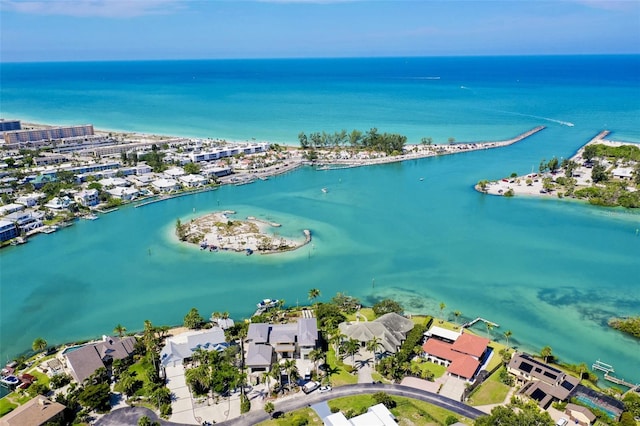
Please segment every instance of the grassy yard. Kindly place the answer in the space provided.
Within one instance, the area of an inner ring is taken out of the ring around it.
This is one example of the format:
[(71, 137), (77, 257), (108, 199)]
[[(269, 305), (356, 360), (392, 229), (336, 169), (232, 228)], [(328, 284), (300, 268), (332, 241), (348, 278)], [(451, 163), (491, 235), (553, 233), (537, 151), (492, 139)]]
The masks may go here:
[[(376, 319), (376, 316), (372, 308), (361, 308), (359, 312), (361, 316), (362, 316), (366, 317), (368, 321), (372, 321)], [(352, 313), (354, 314), (350, 314), (346, 315), (347, 319), (347, 321), (356, 321), (356, 313)], [(362, 318), (359, 319), (362, 320)]]
[(506, 369), (502, 367), (495, 372), (481, 385), (472, 393), (469, 399), (469, 404), (473, 406), (477, 406), (491, 404), (502, 403), (506, 397), (510, 388), (506, 385), (500, 382), (500, 373)]
[(330, 377), (331, 382), (332, 386), (338, 386), (352, 384), (356, 384), (358, 379), (357, 375), (349, 373), (348, 370), (349, 366), (345, 365), (341, 360), (336, 359), (335, 351), (330, 347), (327, 353), (326, 363), (330, 366), (330, 371), (334, 372)]
[(435, 379), (439, 378), (439, 377), (443, 376), (446, 371), (446, 367), (437, 364), (426, 360), (422, 358), (418, 358), (417, 360), (412, 361), (412, 365), (414, 363), (420, 366), (420, 371), (429, 371), (433, 373)]
[[(456, 417), (458, 421), (471, 425), (472, 420), (456, 415), (452, 412), (428, 403), (408, 398), (392, 396), (392, 398), (396, 403), (396, 407), (390, 410), (398, 420), (399, 425), (404, 426), (413, 426), (444, 425), (446, 419), (450, 416)], [(357, 415), (366, 411), (371, 406), (377, 404), (371, 395), (360, 395), (335, 399), (328, 402), (330, 409), (338, 409), (344, 413), (351, 411)]]
[(257, 425), (262, 426), (287, 426), (292, 424), (296, 424), (296, 421), (306, 419), (309, 425), (322, 425), (323, 423), (321, 419), (317, 415), (313, 409), (309, 408), (305, 408), (303, 409), (297, 410), (287, 414), (281, 418), (277, 419), (272, 419), (262, 422)]
[(4, 397), (4, 398), (0, 399), (0, 417), (5, 415), (17, 407), (18, 407), (18, 405), (11, 402), (8, 398)]

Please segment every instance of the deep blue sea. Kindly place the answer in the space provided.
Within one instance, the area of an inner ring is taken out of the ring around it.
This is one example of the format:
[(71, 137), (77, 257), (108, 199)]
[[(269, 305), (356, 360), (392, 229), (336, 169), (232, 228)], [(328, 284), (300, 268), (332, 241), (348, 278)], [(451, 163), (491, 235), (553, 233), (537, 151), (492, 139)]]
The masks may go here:
[[(369, 129), (406, 134), (412, 144), (429, 135), (437, 142), (507, 139), (542, 123), (548, 129), (507, 148), (363, 168), (325, 172), (303, 169), (267, 181), (171, 200), (137, 209), (128, 208), (64, 230), (0, 252), (0, 360), (27, 350), (37, 336), (56, 343), (108, 334), (119, 322), (131, 330), (141, 329), (146, 318), (157, 324), (179, 324), (192, 306), (207, 316), (213, 311), (229, 311), (236, 320), (252, 314), (256, 302), (267, 297), (285, 299), (289, 305), (307, 302), (308, 289), (319, 288), (325, 301), (339, 291), (359, 297), (368, 305), (385, 296), (399, 299), (409, 313), (439, 314), (439, 302), (445, 302), (447, 316), (459, 309), (465, 318), (485, 317), (501, 325), (492, 331), (494, 339), (511, 329), (513, 345), (535, 352), (547, 344), (562, 361), (590, 364), (597, 359), (614, 365), (620, 377), (640, 382), (640, 343), (605, 326), (609, 317), (640, 314), (640, 214), (624, 210), (599, 208), (572, 201), (489, 197), (472, 190), (476, 181), (531, 171), (543, 158), (568, 157), (598, 132), (609, 128), (612, 139), (640, 142), (640, 56), (557, 56), (539, 57), (404, 58), (186, 61), (0, 64), (0, 116), (56, 124), (93, 124), (98, 128), (245, 141), (255, 139), (296, 145), (298, 132)], [(171, 235), (176, 218), (185, 219), (220, 208), (236, 210), (239, 218), (251, 215), (282, 223), (281, 235), (299, 235), (304, 228), (312, 229), (314, 244), (282, 256), (250, 256), (204, 252), (175, 243)]]

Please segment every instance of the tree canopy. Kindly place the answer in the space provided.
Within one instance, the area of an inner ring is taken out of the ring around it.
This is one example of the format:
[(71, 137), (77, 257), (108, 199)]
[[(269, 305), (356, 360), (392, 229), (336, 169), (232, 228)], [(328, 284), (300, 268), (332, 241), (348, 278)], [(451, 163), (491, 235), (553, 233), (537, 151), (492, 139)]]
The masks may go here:
[(376, 316), (381, 316), (388, 313), (394, 312), (401, 315), (404, 311), (403, 307), (397, 302), (391, 299), (384, 299), (374, 304), (372, 308)]
[(194, 307), (189, 312), (184, 318), (184, 327), (191, 329), (199, 329), (203, 326), (205, 321), (203, 317), (199, 313), (198, 309)]

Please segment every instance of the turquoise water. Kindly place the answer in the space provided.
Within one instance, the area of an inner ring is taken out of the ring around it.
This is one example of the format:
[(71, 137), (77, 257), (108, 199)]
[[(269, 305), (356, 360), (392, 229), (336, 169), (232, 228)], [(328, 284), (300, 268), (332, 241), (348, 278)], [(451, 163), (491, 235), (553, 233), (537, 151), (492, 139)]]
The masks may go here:
[[(140, 208), (123, 209), (0, 252), (0, 356), (2, 360), (29, 348), (39, 335), (52, 344), (109, 334), (119, 322), (130, 330), (141, 329), (146, 318), (157, 324), (177, 324), (194, 305), (206, 317), (213, 311), (229, 311), (235, 319), (247, 317), (264, 297), (284, 298), (289, 305), (307, 302), (308, 289), (319, 288), (325, 301), (340, 290), (359, 297), (367, 304), (385, 296), (400, 300), (408, 312), (437, 314), (442, 300), (448, 313), (459, 309), (465, 318), (485, 317), (501, 325), (491, 333), (496, 337), (509, 328), (513, 333), (511, 343), (534, 352), (548, 344), (562, 361), (592, 363), (596, 358), (613, 365), (620, 377), (639, 382), (638, 342), (606, 327), (608, 317), (640, 313), (640, 214), (623, 210), (596, 208), (579, 203), (521, 198), (508, 199), (483, 196), (471, 188), (477, 180), (530, 171), (542, 158), (567, 157), (604, 127), (614, 131), (612, 137), (640, 142), (640, 99), (638, 57), (581, 58), (492, 58), (293, 61), (248, 61), (82, 64), (7, 64), (2, 66), (2, 116), (66, 123), (93, 122), (95, 126), (236, 139), (253, 138), (295, 143), (297, 132), (376, 126), (382, 131), (400, 131), (417, 141), (422, 136), (468, 140), (508, 138), (541, 123), (550, 126), (541, 133), (508, 148), (364, 168), (322, 172), (306, 168), (267, 181), (169, 200)], [(209, 252), (178, 244), (171, 235), (176, 218), (185, 219), (217, 209), (236, 209), (239, 219), (251, 215), (284, 224), (278, 233), (298, 237), (305, 228), (312, 229), (313, 243), (296, 252), (275, 256), (249, 256)], [(417, 78), (440, 75), (440, 81)], [(574, 128), (550, 120), (573, 122)]]

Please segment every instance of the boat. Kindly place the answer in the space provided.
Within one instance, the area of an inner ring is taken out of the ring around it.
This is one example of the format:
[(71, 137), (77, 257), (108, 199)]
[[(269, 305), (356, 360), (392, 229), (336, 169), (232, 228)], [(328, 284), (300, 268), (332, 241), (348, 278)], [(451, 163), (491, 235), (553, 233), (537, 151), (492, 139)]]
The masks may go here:
[(320, 190), (324, 193), (327, 193), (328, 191), (328, 189), (327, 188), (323, 188)]
[(84, 216), (84, 218), (90, 220), (94, 220), (98, 219), (98, 216), (94, 214), (88, 214)]
[(263, 300), (256, 305), (260, 309), (266, 309), (274, 307), (279, 303), (279, 300), (275, 299), (265, 299)]
[(27, 241), (28, 240), (24, 237), (19, 237), (21, 236), (17, 237), (11, 241), (10, 245), (15, 246), (26, 243)]
[(250, 248), (246, 248), (245, 251), (246, 251), (246, 255), (248, 256), (253, 254), (253, 250)]
[(5, 376), (1, 378), (0, 379), (0, 383), (4, 384), (8, 386), (13, 386), (17, 385), (21, 382), (20, 381), (17, 376), (12, 375), (8, 375), (10, 376)]

